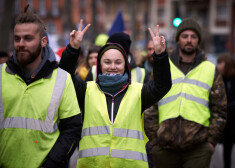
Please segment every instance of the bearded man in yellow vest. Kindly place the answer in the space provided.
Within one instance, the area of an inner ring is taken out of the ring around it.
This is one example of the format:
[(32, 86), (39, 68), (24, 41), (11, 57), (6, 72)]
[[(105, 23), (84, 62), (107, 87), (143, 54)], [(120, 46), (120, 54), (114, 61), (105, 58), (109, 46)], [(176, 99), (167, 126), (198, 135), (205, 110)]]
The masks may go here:
[(45, 34), (45, 25), (36, 14), (27, 12), (27, 6), (25, 11), (16, 18), (16, 24), (14, 28), (14, 52), (12, 57), (5, 63), (0, 65), (0, 157), (0, 168), (37, 168), (41, 167), (50, 168), (60, 168), (65, 166), (78, 143), (81, 137), (80, 133), (82, 128), (80, 111), (76, 97), (73, 83), (69, 74), (65, 71), (59, 68), (54, 53), (48, 44), (48, 40)]
[(155, 139), (151, 141), (154, 165), (156, 168), (179, 168), (183, 167), (198, 168), (208, 168), (215, 145), (217, 144), (221, 137), (226, 120), (226, 95), (222, 78), (216, 69), (214, 64), (206, 60), (206, 58), (198, 46), (202, 40), (201, 29), (198, 23), (191, 18), (187, 18), (178, 26), (176, 33), (176, 41), (178, 45), (176, 49), (172, 53), (170, 57), (170, 62), (172, 78), (172, 87), (168, 93), (158, 102), (158, 124), (156, 130)]
[(142, 114), (144, 110), (163, 97), (167, 93), (171, 86), (171, 79), (169, 62), (165, 44), (165, 40), (163, 36), (159, 36), (159, 26), (156, 27), (156, 35), (149, 29), (150, 33), (155, 45), (153, 54), (154, 64), (153, 73), (155, 79), (144, 84), (131, 81), (131, 75), (127, 55), (128, 50), (125, 35), (119, 43), (108, 43), (99, 50), (97, 61), (97, 77), (96, 81), (85, 82), (77, 80), (71, 67), (75, 67), (74, 60), (77, 60), (80, 46), (84, 32), (89, 25), (88, 24), (82, 32), (82, 20), (81, 20), (79, 29), (71, 31), (70, 38), (70, 42), (63, 54), (60, 63), (60, 67), (70, 72), (73, 76), (73, 80), (77, 94), (78, 100), (83, 116), (83, 123), (82, 138), (79, 144), (79, 155), (77, 163), (77, 168), (92, 168), (96, 167), (113, 168), (148, 168), (147, 157), (145, 147), (145, 135), (143, 129)]

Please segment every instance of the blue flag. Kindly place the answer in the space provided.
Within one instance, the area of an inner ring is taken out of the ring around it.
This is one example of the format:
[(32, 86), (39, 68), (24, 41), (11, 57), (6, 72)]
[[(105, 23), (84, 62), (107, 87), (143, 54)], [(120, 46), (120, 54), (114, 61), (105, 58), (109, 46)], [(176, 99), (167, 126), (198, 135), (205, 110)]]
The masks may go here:
[(124, 32), (125, 28), (124, 27), (124, 23), (122, 15), (122, 11), (120, 10), (117, 15), (113, 23), (111, 28), (108, 33), (108, 36), (112, 35), (113, 33)]

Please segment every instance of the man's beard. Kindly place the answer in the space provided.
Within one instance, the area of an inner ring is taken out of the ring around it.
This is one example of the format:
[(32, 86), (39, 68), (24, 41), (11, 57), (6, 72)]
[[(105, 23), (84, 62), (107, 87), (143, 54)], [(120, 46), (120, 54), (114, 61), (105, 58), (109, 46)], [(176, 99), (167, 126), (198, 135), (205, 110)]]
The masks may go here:
[[(37, 59), (41, 52), (41, 44), (40, 42), (36, 50), (36, 51), (31, 53), (30, 51), (24, 49), (24, 47), (20, 48), (17, 50), (16, 51), (16, 55), (17, 61), (19, 64), (20, 65), (23, 67), (24, 67), (29, 64), (33, 62)], [(28, 53), (19, 53), (19, 51), (25, 51)], [(28, 54), (30, 55), (25, 55)]]
[[(184, 47), (181, 47), (180, 49), (183, 54), (187, 56), (187, 55), (190, 56), (196, 52), (196, 50), (192, 45), (192, 48), (190, 49), (186, 49), (185, 45)], [(185, 44), (188, 45), (190, 44)]]

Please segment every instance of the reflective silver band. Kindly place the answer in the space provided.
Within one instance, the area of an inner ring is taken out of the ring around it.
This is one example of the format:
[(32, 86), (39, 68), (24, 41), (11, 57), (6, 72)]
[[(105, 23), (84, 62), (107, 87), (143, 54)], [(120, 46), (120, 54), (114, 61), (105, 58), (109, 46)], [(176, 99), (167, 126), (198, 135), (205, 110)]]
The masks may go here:
[(111, 152), (111, 157), (118, 158), (128, 159), (139, 160), (146, 162), (147, 162), (147, 154), (146, 154), (139, 152), (134, 151), (120, 150), (112, 149)]
[(159, 108), (160, 106), (171, 102), (177, 99), (181, 94), (179, 93), (180, 94), (173, 95), (163, 99), (161, 99), (158, 103)]
[(163, 99), (159, 101), (158, 105), (160, 108), (160, 106), (171, 102), (175, 100), (180, 96), (183, 96), (181, 97), (195, 102), (199, 104), (203, 105), (208, 108), (209, 106), (209, 102), (201, 98), (197, 97), (194, 96), (189, 94), (183, 93), (179, 93), (179, 94), (168, 97)]
[(85, 136), (95, 135), (106, 134), (110, 134), (110, 130), (109, 126), (98, 126), (96, 127), (92, 127), (84, 128), (82, 131), (82, 137)]
[(141, 83), (142, 73), (141, 69), (139, 68), (141, 67), (136, 67), (136, 75), (137, 81), (135, 81)]
[(186, 98), (187, 99), (195, 102), (199, 104), (203, 105), (208, 108), (209, 108), (209, 102), (201, 98), (196, 97), (192, 95), (184, 93), (182, 93), (182, 97)]
[(210, 91), (211, 87), (207, 84), (203, 82), (193, 79), (185, 78), (184, 83), (192, 84), (203, 88), (209, 91)]
[(1, 65), (0, 84), (1, 82), (0, 93), (0, 122), (0, 129), (7, 128), (24, 128), (28, 129), (37, 130), (47, 133), (51, 133), (56, 131), (57, 129), (57, 122), (53, 123), (53, 119), (59, 106), (63, 93), (67, 77), (67, 72), (59, 68), (58, 67), (56, 79), (53, 92), (50, 103), (48, 109), (46, 119), (47, 120), (43, 121), (35, 119), (19, 117), (4, 118), (4, 114), (2, 100), (2, 67)]
[(94, 65), (93, 67), (92, 65), (91, 72), (92, 70), (93, 81), (97, 80), (96, 79), (96, 75), (97, 77), (96, 72), (96, 65)]
[(183, 82), (182, 83), (192, 84), (203, 88), (209, 91), (210, 91), (211, 87), (206, 83), (193, 79), (185, 78), (184, 80), (182, 77), (174, 79), (172, 81), (172, 85), (179, 83)]
[(79, 151), (78, 157), (81, 158), (87, 157), (98, 156), (105, 155), (109, 155), (110, 149), (109, 147), (101, 147), (99, 148), (90, 148)]
[(114, 128), (113, 136), (122, 137), (133, 138), (137, 139), (144, 140), (143, 135), (143, 133), (139, 131), (135, 130), (125, 129), (118, 128)]
[[(139, 160), (146, 162), (147, 162), (147, 155), (143, 153), (134, 151), (121, 150), (113, 149), (111, 151), (111, 157), (116, 158), (128, 159)], [(79, 151), (79, 158), (91, 157), (98, 156), (106, 155), (108, 156), (110, 152), (110, 148), (108, 147), (101, 147), (99, 148), (90, 148)]]
[(183, 81), (183, 78), (181, 77), (179, 78), (177, 78), (172, 80), (172, 85), (179, 83)]
[[(114, 128), (113, 135), (113, 136), (122, 137), (133, 138), (137, 139), (144, 140), (142, 132), (136, 130), (124, 129), (119, 128)], [(110, 134), (110, 130), (109, 126), (98, 126), (96, 127), (92, 127), (84, 128), (82, 131), (82, 137), (86, 136), (97, 135), (106, 134)]]

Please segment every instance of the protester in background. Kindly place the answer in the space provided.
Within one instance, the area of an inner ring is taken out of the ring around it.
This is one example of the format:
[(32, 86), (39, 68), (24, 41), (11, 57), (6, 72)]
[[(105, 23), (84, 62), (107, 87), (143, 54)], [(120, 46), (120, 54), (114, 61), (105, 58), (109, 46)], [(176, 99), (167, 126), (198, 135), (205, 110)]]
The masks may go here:
[(100, 34), (96, 37), (95, 42), (94, 42), (96, 46), (103, 47), (106, 43), (109, 37), (108, 35), (102, 33)]
[(152, 67), (153, 61), (152, 54), (154, 51), (154, 45), (152, 40), (149, 40), (147, 46), (147, 57), (145, 61), (144, 61), (142, 66), (145, 70), (147, 75), (150, 76), (152, 72)]
[(9, 57), (8, 53), (4, 51), (0, 51), (0, 64), (5, 63), (8, 59)]
[[(131, 78), (128, 60), (127, 61), (128, 46), (125, 39), (121, 40), (120, 43), (107, 43), (99, 52), (97, 62), (97, 77), (96, 81), (85, 82), (77, 80), (76, 76), (73, 76), (74, 83), (77, 93), (78, 100), (82, 110), (83, 115), (83, 127), (82, 138), (79, 145), (79, 158), (77, 164), (78, 167), (102, 167), (126, 167), (131, 168), (144, 167), (148, 167), (141, 116), (142, 112), (165, 95), (171, 86), (170, 72), (167, 52), (166, 51), (165, 40), (163, 36), (159, 37), (159, 28), (157, 25), (156, 32), (156, 37), (150, 29), (148, 29), (154, 42), (154, 58), (153, 69), (154, 81), (150, 81), (146, 84), (142, 84), (135, 82), (131, 82)], [(64, 52), (60, 63), (60, 67), (68, 71), (72, 76), (74, 73), (74, 59), (76, 61), (83, 36), (90, 25), (87, 25), (83, 31), (81, 25), (77, 31), (73, 30), (70, 35), (70, 43)], [(80, 22), (82, 26), (82, 19)]]
[(87, 76), (87, 75), (89, 71), (92, 67), (92, 66), (96, 65), (97, 61), (97, 59), (98, 53), (101, 47), (97, 46), (93, 45), (95, 46), (90, 47), (89, 51), (88, 49), (88, 54), (86, 58), (79, 62), (79, 64), (75, 72), (75, 74), (76, 74), (84, 81)]
[(217, 67), (220, 72), (221, 72), (225, 86), (227, 97), (227, 122), (224, 131), (223, 137), (224, 155), (224, 167), (226, 168), (230, 168), (231, 166), (231, 160), (232, 162), (231, 154), (232, 148), (235, 142), (235, 130), (234, 132), (235, 124), (235, 62), (231, 55), (228, 53), (224, 53), (220, 55), (219, 54), (217, 61)]
[(220, 139), (226, 122), (226, 94), (222, 77), (219, 72), (215, 69), (215, 65), (208, 61), (199, 48), (199, 45), (202, 39), (201, 29), (198, 23), (193, 18), (186, 18), (178, 27), (176, 33), (176, 41), (178, 45), (177, 47), (170, 56), (170, 62), (172, 78), (172, 87), (168, 93), (158, 103), (158, 117), (157, 126), (158, 126), (155, 138), (151, 143), (154, 166), (158, 168), (179, 168), (183, 167), (198, 168), (208, 168), (210, 163), (211, 156), (214, 150), (214, 148)]
[(35, 14), (27, 12), (28, 5), (24, 11), (16, 18), (14, 30), (14, 47), (15, 51), (8, 61), (0, 66), (1, 73), (0, 74), (1, 85), (0, 90), (0, 157), (0, 168), (37, 168), (41, 167), (48, 168), (60, 168), (64, 166), (70, 157), (78, 143), (81, 137), (81, 127), (82, 129), (80, 110), (76, 99), (76, 95), (70, 75), (66, 72), (58, 67), (53, 50), (49, 47), (45, 33), (46, 28), (41, 19)]

